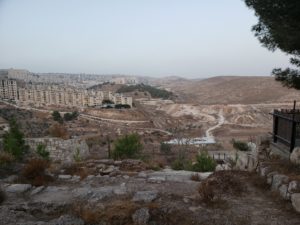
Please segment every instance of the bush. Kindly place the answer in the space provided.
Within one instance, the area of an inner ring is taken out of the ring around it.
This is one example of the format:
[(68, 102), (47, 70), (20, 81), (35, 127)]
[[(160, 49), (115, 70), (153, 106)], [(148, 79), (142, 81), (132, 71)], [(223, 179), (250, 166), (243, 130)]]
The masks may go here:
[(237, 141), (233, 139), (232, 141), (233, 145), (233, 146), (236, 150), (245, 151), (249, 151), (250, 149), (247, 143), (242, 141)]
[(170, 154), (171, 152), (171, 145), (163, 142), (160, 144), (160, 152), (164, 154)]
[(197, 156), (197, 160), (196, 162), (193, 166), (193, 171), (202, 172), (207, 172), (214, 171), (217, 164), (216, 163), (208, 154), (207, 152), (202, 152)]
[(63, 122), (63, 118), (62, 118), (60, 113), (57, 111), (53, 111), (52, 116), (53, 120), (58, 122), (62, 124)]
[(3, 145), (4, 151), (9, 153), (15, 157), (17, 159), (21, 159), (26, 152), (28, 148), (29, 147), (25, 145), (24, 135), (19, 129), (19, 127), (14, 119), (13, 118), (10, 122), (10, 130), (3, 135)]
[(36, 159), (31, 159), (25, 166), (23, 169), (22, 174), (24, 177), (30, 181), (32, 185), (37, 186), (41, 186), (46, 184), (52, 180), (52, 179), (50, 176), (46, 175), (46, 170), (49, 166), (49, 161), (42, 159), (34, 158)]
[(191, 161), (186, 159), (182, 157), (177, 158), (171, 165), (171, 168), (174, 170), (186, 170), (191, 171), (192, 169), (192, 163)]
[(126, 104), (116, 104), (115, 107), (116, 109), (120, 109), (125, 108), (126, 109), (131, 108), (130, 105)]
[(138, 158), (141, 151), (142, 151), (143, 147), (143, 146), (140, 141), (140, 137), (136, 134), (135, 133), (127, 135), (126, 135), (123, 137), (116, 140), (114, 144), (113, 158), (115, 159), (134, 158)]
[(46, 160), (49, 160), (49, 156), (50, 154), (46, 149), (46, 145), (42, 144), (39, 144), (37, 147), (36, 151), (39, 156)]
[(77, 118), (79, 115), (80, 114), (76, 111), (75, 111), (71, 113), (65, 113), (64, 116), (64, 120), (66, 121), (70, 121), (76, 119), (77, 119)]

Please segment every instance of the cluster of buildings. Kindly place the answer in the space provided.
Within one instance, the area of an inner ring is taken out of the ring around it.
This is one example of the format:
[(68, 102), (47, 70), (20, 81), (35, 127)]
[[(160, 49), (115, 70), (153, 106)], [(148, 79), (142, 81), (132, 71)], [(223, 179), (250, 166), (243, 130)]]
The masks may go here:
[(0, 98), (2, 99), (14, 101), (20, 105), (50, 106), (51, 105), (63, 106), (72, 107), (90, 107), (101, 106), (105, 100), (105, 102), (110, 102), (117, 105), (128, 105), (132, 108), (132, 97), (127, 97), (122, 94), (118, 93), (113, 93), (109, 91), (101, 91), (81, 89), (73, 87), (67, 87), (64, 85), (31, 84), (27, 84), (22, 87), (18, 87), (16, 80), (12, 79), (2, 79), (0, 82)]

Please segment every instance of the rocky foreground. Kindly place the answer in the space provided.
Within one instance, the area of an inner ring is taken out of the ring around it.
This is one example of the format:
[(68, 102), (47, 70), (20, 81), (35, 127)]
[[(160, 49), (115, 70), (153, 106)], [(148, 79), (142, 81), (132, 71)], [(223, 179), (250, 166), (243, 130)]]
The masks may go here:
[[(240, 224), (299, 224), (300, 220), (299, 214), (295, 213), (290, 204), (283, 201), (266, 191), (266, 184), (260, 180), (258, 176), (247, 172), (229, 171), (222, 171), (214, 174), (208, 173), (196, 173), (185, 171), (174, 171), (170, 169), (165, 169), (160, 171), (142, 170), (139, 163), (132, 161), (93, 160), (82, 164), (94, 169), (95, 173), (88, 175), (83, 178), (77, 175), (72, 175), (63, 170), (55, 175), (55, 180), (46, 186), (37, 187), (18, 181), (18, 176), (14, 175), (1, 180), (1, 186), (7, 196), (0, 206), (0, 224), (7, 225), (17, 224), (22, 225), (52, 225), (117, 224), (135, 224), (139, 225), (146, 224), (158, 225), (163, 224)], [(201, 183), (212, 185), (205, 189), (198, 189)], [(215, 190), (212, 195), (211, 190)]]

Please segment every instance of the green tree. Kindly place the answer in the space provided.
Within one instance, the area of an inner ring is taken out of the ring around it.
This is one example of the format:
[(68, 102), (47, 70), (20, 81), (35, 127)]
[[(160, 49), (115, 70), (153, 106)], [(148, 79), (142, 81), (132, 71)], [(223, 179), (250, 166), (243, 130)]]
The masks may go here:
[(143, 146), (141, 143), (140, 138), (138, 134), (132, 133), (134, 134), (129, 134), (122, 137), (116, 140), (114, 144), (113, 158), (115, 159), (134, 158), (138, 158), (141, 151), (142, 151), (143, 147)]
[(5, 151), (11, 154), (17, 159), (21, 159), (25, 152), (26, 152), (28, 148), (29, 147), (25, 145), (24, 135), (20, 130), (18, 124), (17, 124), (15, 119), (11, 119), (9, 123), (10, 127), (10, 130), (3, 135), (3, 145), (4, 151)]
[(62, 118), (60, 113), (57, 111), (53, 111), (52, 116), (53, 120), (58, 122), (62, 124), (63, 122), (63, 118)]
[(201, 152), (197, 157), (196, 163), (193, 166), (193, 171), (202, 172), (207, 172), (214, 171), (217, 164), (216, 163), (208, 154), (207, 152)]
[(291, 88), (300, 89), (300, 73), (299, 69), (300, 65), (300, 0), (244, 0), (248, 7), (255, 10), (255, 13), (259, 20), (257, 24), (251, 28), (262, 45), (272, 51), (279, 49), (288, 54), (291, 55), (290, 63), (296, 67), (295, 69), (288, 68), (284, 69), (276, 68), (271, 72), (275, 76), (275, 80), (280, 81), (285, 86)]

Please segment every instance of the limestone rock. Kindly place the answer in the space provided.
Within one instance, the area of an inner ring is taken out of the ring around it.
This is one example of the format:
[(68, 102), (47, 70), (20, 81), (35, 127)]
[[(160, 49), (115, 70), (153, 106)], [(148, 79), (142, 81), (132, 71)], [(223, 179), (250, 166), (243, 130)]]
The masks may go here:
[(31, 195), (34, 195), (39, 193), (46, 187), (43, 186), (39, 186), (41, 187), (38, 187), (31, 191)]
[(112, 166), (110, 166), (101, 172), (102, 173), (100, 174), (107, 175), (111, 173), (115, 170), (115, 167), (111, 165)]
[(291, 200), (293, 207), (296, 211), (300, 213), (300, 193), (295, 193), (291, 195)]
[(13, 184), (11, 185), (10, 185), (6, 188), (6, 192), (15, 193), (22, 193), (28, 191), (32, 186), (29, 184)]
[(279, 187), (278, 191), (279, 190), (280, 195), (283, 199), (288, 200), (290, 198), (290, 194), (288, 192), (288, 185), (284, 184), (283, 184)]
[(147, 225), (150, 217), (149, 210), (148, 208), (143, 208), (136, 210), (134, 214), (132, 215), (132, 219), (135, 225)]
[(271, 185), (273, 181), (273, 176), (279, 173), (275, 171), (273, 172), (272, 172), (268, 174), (267, 175), (267, 183)]
[(289, 177), (285, 175), (278, 174), (274, 174), (276, 175), (273, 175), (272, 188), (271, 186), (272, 190), (278, 190), (280, 185), (284, 183), (287, 183), (289, 181)]
[(300, 192), (300, 182), (298, 181), (294, 181), (296, 180), (292, 181), (291, 181), (288, 186), (288, 192), (291, 193)]
[(61, 225), (84, 225), (84, 221), (82, 219), (69, 215), (63, 215), (61, 216), (57, 219), (52, 220), (50, 223), (50, 224)]
[(269, 167), (261, 167), (260, 171), (260, 175), (262, 176), (266, 176), (269, 172), (272, 172), (270, 170), (272, 169)]
[(58, 178), (59, 179), (65, 180), (73, 178), (71, 177), (73, 176), (69, 175), (61, 174), (63, 175), (59, 175)]
[(294, 149), (290, 156), (290, 161), (295, 164), (298, 165), (300, 165), (300, 147), (298, 147), (294, 148)]
[(136, 202), (144, 202), (148, 203), (151, 202), (157, 198), (158, 192), (156, 191), (140, 191), (136, 192), (132, 200)]

